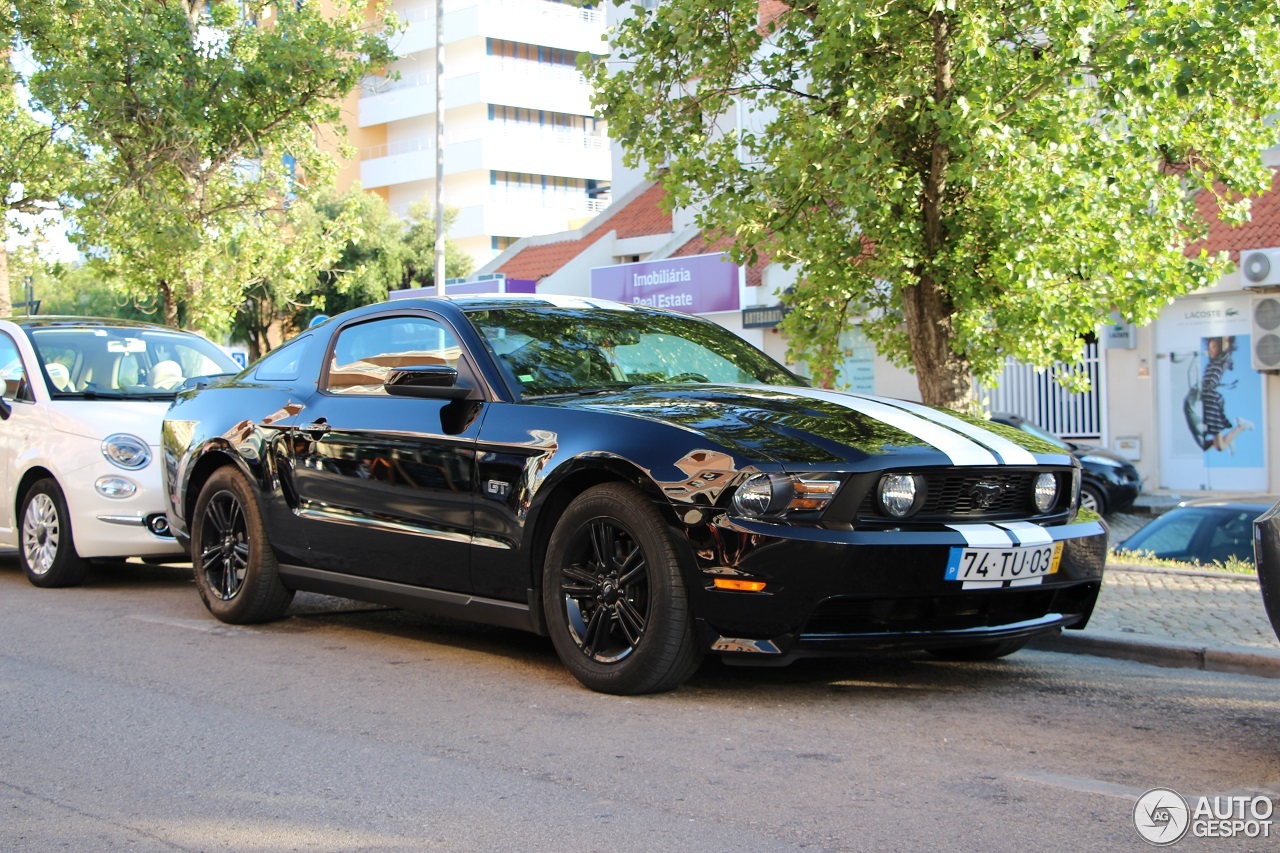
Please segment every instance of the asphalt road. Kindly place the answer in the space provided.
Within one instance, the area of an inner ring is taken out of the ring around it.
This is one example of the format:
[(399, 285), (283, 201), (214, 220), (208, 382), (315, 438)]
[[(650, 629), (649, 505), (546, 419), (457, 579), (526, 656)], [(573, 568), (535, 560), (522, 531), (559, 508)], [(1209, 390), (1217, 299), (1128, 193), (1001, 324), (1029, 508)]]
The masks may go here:
[[(28, 585), (12, 556), (0, 556), (0, 844), (3, 850), (422, 850), (909, 850), (1148, 849), (1132, 828), (1133, 799), (1152, 786), (1170, 787), (1185, 795), (1280, 790), (1280, 682), (1029, 650), (992, 664), (948, 664), (915, 655), (804, 662), (785, 669), (735, 669), (710, 661), (685, 688), (660, 696), (621, 699), (587, 692), (565, 673), (545, 639), (316, 596), (299, 596), (286, 621), (248, 629), (221, 625), (206, 614), (184, 568), (131, 565), (99, 568), (79, 590), (38, 590)], [(1179, 849), (1251, 850), (1278, 842), (1186, 840)]]

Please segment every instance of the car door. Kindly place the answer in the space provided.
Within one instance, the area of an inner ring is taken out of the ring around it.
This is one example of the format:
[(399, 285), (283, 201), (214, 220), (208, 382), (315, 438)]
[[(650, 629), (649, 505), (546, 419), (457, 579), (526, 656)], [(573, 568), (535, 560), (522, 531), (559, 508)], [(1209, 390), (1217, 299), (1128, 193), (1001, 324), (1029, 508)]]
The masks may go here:
[(18, 496), (11, 493), (17, 486), (15, 467), (18, 456), (29, 439), (36, 413), (32, 400), (27, 372), (15, 341), (6, 332), (0, 332), (0, 381), (4, 381), (0, 392), (9, 409), (9, 418), (0, 425), (0, 483), (5, 500), (0, 502), (0, 536), (7, 542), (16, 543), (14, 511)]
[(300, 521), (314, 568), (444, 590), (468, 591), (476, 477), (475, 445), (484, 409), (480, 401), (390, 396), (382, 385), (394, 368), (433, 364), (451, 365), (474, 387), (474, 371), (451, 328), (441, 318), (422, 312), (409, 312), (350, 323), (337, 331), (327, 355), (315, 396), (306, 401), (289, 443), (295, 456), (291, 467)]

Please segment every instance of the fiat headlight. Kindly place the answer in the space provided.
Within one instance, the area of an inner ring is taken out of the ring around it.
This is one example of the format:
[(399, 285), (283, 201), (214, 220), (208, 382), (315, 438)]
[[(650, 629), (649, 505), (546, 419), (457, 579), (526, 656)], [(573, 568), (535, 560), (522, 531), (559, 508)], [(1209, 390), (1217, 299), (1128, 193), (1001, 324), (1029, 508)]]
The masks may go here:
[(107, 460), (116, 466), (129, 470), (137, 470), (146, 466), (151, 461), (151, 452), (147, 443), (137, 436), (121, 433), (109, 436), (102, 442), (101, 449), (102, 453)]
[(731, 502), (736, 512), (747, 517), (760, 517), (781, 515), (791, 512), (819, 512), (827, 508), (840, 486), (840, 479), (830, 476), (819, 475), (802, 477), (783, 474), (770, 474), (758, 473), (750, 476), (736, 489)]
[(1049, 511), (1057, 500), (1058, 486), (1057, 477), (1050, 473), (1041, 473), (1035, 480), (1033, 495), (1035, 505), (1038, 511), (1043, 513)]
[(923, 501), (923, 490), (920, 478), (910, 474), (890, 473), (883, 476), (879, 482), (877, 492), (880, 505), (886, 515), (896, 518), (904, 518), (914, 512)]

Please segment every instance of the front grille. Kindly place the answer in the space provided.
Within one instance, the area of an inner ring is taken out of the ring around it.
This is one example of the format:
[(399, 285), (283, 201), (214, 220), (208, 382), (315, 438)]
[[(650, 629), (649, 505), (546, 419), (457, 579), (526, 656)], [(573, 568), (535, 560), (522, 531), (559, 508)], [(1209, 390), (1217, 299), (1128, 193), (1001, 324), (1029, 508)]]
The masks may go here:
[[(943, 523), (1045, 518), (1065, 511), (1070, 504), (1071, 471), (1053, 471), (1058, 480), (1059, 494), (1054, 506), (1046, 513), (1039, 512), (1034, 505), (1033, 492), (1035, 480), (1042, 471), (1033, 469), (949, 469), (944, 471), (915, 472), (925, 480), (925, 500), (918, 511), (902, 521), (908, 523)], [(864, 495), (857, 512), (858, 521), (898, 521), (881, 512), (874, 482)]]

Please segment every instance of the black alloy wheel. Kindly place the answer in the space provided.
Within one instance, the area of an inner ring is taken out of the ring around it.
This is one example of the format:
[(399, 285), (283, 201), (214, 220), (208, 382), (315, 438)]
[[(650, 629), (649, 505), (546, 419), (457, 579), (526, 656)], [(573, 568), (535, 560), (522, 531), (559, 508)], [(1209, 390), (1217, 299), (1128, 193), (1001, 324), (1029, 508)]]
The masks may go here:
[(231, 601), (241, 592), (248, 571), (249, 551), (247, 524), (243, 508), (237, 497), (229, 491), (221, 490), (211, 496), (201, 520), (201, 537), (202, 547), (198, 559), (209, 592), (222, 601)]
[(696, 645), (680, 561), (669, 532), (660, 515), (637, 490), (618, 482), (593, 487), (574, 500), (560, 519), (548, 545), (542, 598), (551, 637), (561, 659), (574, 676), (591, 690), (624, 695), (673, 690), (694, 672), (703, 654)]
[(232, 466), (226, 466), (217, 470), (204, 485), (197, 500), (190, 527), (192, 534), (193, 573), (198, 593), (208, 610), (221, 621), (236, 624), (263, 622), (280, 618), (294, 596), (281, 581), (255, 493), (247, 478)]
[(570, 564), (562, 569), (561, 593), (569, 630), (580, 651), (590, 659), (603, 664), (616, 663), (631, 655), (642, 640), (649, 619), (650, 601), (647, 560), (641, 548), (627, 529), (610, 517), (592, 519), (578, 531), (569, 551)]

